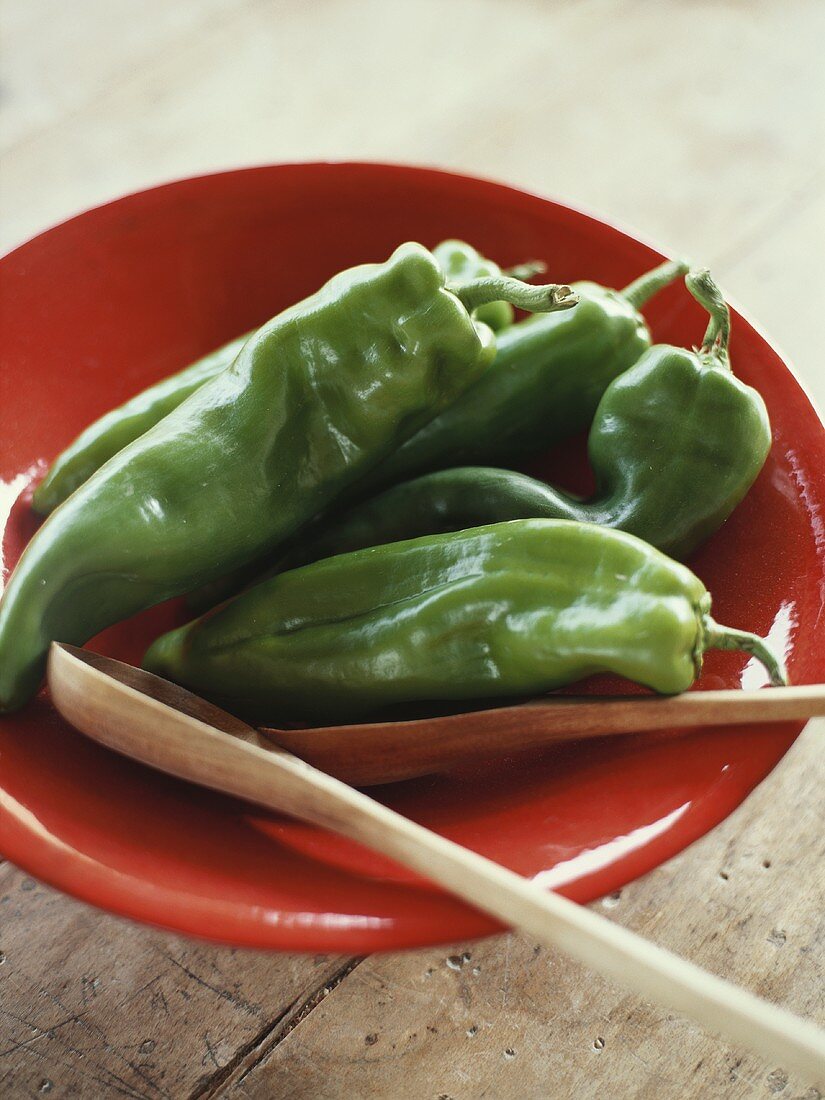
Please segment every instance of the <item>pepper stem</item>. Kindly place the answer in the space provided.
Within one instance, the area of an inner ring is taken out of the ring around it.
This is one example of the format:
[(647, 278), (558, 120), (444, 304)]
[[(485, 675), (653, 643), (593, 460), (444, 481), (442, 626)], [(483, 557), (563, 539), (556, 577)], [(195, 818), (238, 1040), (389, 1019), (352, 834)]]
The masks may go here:
[(763, 664), (768, 673), (772, 686), (787, 686), (788, 678), (783, 662), (773, 651), (764, 639), (757, 635), (718, 624), (707, 614), (703, 619), (704, 631), (704, 649), (713, 649), (742, 651), (750, 654)]
[(689, 271), (689, 263), (680, 260), (666, 262), (645, 273), (623, 289), (620, 293), (633, 307), (638, 309), (661, 290)]
[(704, 307), (711, 316), (700, 350), (706, 353), (716, 352), (722, 359), (726, 360), (730, 334), (730, 313), (721, 291), (707, 269), (696, 269), (690, 271), (685, 280), (686, 287), (698, 303)]
[(447, 289), (457, 296), (469, 313), (488, 302), (505, 301), (518, 308), (534, 313), (541, 313), (567, 309), (576, 305), (579, 299), (570, 286), (557, 284), (529, 285), (514, 278), (502, 275), (477, 278), (457, 286), (448, 284)]
[(519, 280), (526, 281), (537, 275), (546, 273), (547, 265), (544, 261), (538, 260), (533, 260), (502, 269), (502, 274)]

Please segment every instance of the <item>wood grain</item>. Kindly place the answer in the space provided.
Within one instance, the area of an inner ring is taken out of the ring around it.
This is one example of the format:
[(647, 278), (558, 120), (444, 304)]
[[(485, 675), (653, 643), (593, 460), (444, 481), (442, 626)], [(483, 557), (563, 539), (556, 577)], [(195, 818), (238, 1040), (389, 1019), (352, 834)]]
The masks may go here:
[[(104, 3), (66, 3), (62, 0), (27, 0), (23, 3), (5, 3), (0, 6), (0, 40), (6, 44), (3, 54), (4, 95), (0, 99), (0, 153), (31, 140), (38, 132), (52, 130), (140, 69), (158, 52), (174, 50), (213, 23), (224, 21), (242, 6), (244, 0), (203, 0), (199, 3), (168, 3), (164, 0), (108, 0)], [(12, 48), (22, 42), (24, 49)]]
[(267, 956), (197, 943), (121, 921), (56, 894), (7, 864), (0, 868), (0, 1071), (0, 1096), (9, 1097), (39, 1096), (48, 1090), (55, 1096), (158, 1098), (188, 1096), (217, 1081), (278, 1027), (286, 1024), (344, 972), (351, 961), (339, 957)]
[[(781, 1067), (711, 1040), (688, 1021), (661, 1011), (524, 937), (504, 936), (447, 949), (370, 957), (294, 1032), (255, 1051), (235, 1071), (221, 1094), (236, 1100), (324, 1100), (340, 1096), (416, 1098), (583, 1097), (618, 1100), (694, 1097), (818, 1099), (809, 1082), (790, 1077)], [(596, 906), (615, 920), (810, 1018), (823, 1018), (821, 948), (825, 922), (825, 892), (815, 874), (824, 857), (820, 768), (821, 740), (809, 728), (764, 785), (721, 827), (665, 866)], [(783, 836), (776, 833), (777, 820), (784, 820)]]
[(720, 264), (719, 274), (726, 288), (789, 357), (789, 361), (817, 404), (821, 415), (825, 412), (825, 326), (822, 322), (820, 304), (825, 297), (825, 279), (820, 249), (811, 246), (813, 241), (825, 240), (825, 171), (815, 177), (804, 191), (790, 200), (785, 216), (764, 226), (763, 231), (754, 238), (746, 252), (734, 256)]
[[(825, 164), (825, 120), (816, 103), (821, 91), (820, 44), (825, 33), (825, 7), (814, 0), (748, 0), (647, 3), (643, 0), (512, 0), (504, 17), (499, 0), (416, 0), (414, 19), (405, 0), (332, 0), (307, 4), (247, 2), (158, 48), (141, 66), (124, 59), (119, 75), (77, 111), (19, 141), (7, 151), (0, 186), (4, 245), (19, 241), (49, 222), (125, 191), (182, 175), (250, 162), (338, 157), (422, 161), (501, 177), (621, 219), (674, 249), (710, 262), (750, 236)], [(94, 28), (104, 0), (80, 0), (69, 7)], [(39, 25), (20, 45), (39, 51)], [(122, 55), (126, 43), (112, 36), (109, 48)]]
[[(559, 0), (417, 0), (414, 6), (402, 0), (247, 0), (243, 2), (87, 0), (4, 0), (0, 9), (0, 144), (0, 247), (6, 248), (77, 210), (159, 180), (240, 163), (341, 156), (404, 159), (496, 176), (590, 207), (712, 267), (728, 291), (789, 354), (808, 387), (825, 408), (825, 341), (821, 237), (825, 228), (825, 70), (820, 62), (825, 6), (818, 0)], [(511, 936), (447, 950), (376, 958), (357, 966), (329, 996), (323, 993), (345, 962), (256, 955), (189, 943), (97, 913), (4, 867), (0, 897), (0, 1008), (0, 1094), (41, 1097), (40, 1082), (52, 1081), (51, 1095), (93, 1098), (160, 1095), (122, 1060), (129, 1056), (171, 1095), (524, 1098), (821, 1100), (808, 1083), (786, 1079), (778, 1066), (736, 1053), (569, 964)], [(823, 943), (821, 763), (825, 725), (817, 721), (736, 815), (687, 852), (605, 902), (613, 918), (799, 1012), (822, 1019)], [(86, 1015), (80, 1041), (68, 1042), (55, 997)], [(261, 1007), (252, 1017), (201, 980)], [(204, 1042), (218, 1033), (222, 1044), (214, 1066)], [(168, 1019), (151, 994), (158, 984), (171, 1011)], [(163, 956), (173, 954), (197, 979)]]
[(633, 992), (684, 1015), (724, 1038), (775, 1058), (825, 1087), (825, 1031), (706, 971), (605, 918), (545, 888), (540, 877), (532, 881), (411, 820), (263, 739), (252, 727), (189, 692), (130, 665), (68, 645), (53, 643), (49, 653), (47, 680), (53, 705), (68, 722), (104, 746), (164, 772), (335, 832), (401, 864), (510, 927), (564, 953)]

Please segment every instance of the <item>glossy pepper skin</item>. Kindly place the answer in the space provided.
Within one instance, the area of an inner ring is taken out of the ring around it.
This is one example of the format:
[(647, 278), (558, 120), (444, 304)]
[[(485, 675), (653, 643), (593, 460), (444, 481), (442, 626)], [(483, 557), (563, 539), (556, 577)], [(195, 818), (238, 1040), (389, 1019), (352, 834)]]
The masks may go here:
[(707, 270), (689, 274), (686, 285), (712, 315), (702, 348), (697, 351), (657, 344), (608, 386), (597, 408), (589, 437), (589, 455), (597, 486), (594, 496), (586, 502), (520, 473), (495, 468), (460, 467), (429, 474), (395, 486), (344, 513), (298, 547), (290, 561), (302, 562), (381, 543), (526, 517), (558, 518), (589, 522), (628, 531), (678, 559), (685, 558), (726, 520), (757, 478), (770, 449), (771, 435), (768, 414), (760, 394), (733, 376), (728, 355), (729, 310)]
[(593, 525), (550, 520), (521, 520), (376, 547), (328, 559), (271, 578), (188, 625), (159, 638), (145, 655), (144, 668), (207, 696), (233, 712), (264, 724), (292, 718), (325, 723), (355, 720), (388, 705), (418, 701), (475, 699), (543, 693), (601, 671), (614, 672), (665, 694), (685, 691), (700, 673), (704, 651), (712, 647), (746, 649), (767, 664), (774, 682), (785, 682), (781, 666), (759, 637), (718, 627), (709, 616), (710, 596), (696, 576), (635, 537)]
[(211, 379), (230, 366), (251, 334), (247, 333), (222, 346), (184, 369), (160, 381), (105, 414), (86, 428), (55, 460), (33, 494), (32, 506), (39, 514), (48, 515), (108, 460), (151, 428)]
[[(456, 465), (497, 463), (506, 466), (587, 428), (607, 386), (635, 363), (650, 346), (650, 332), (637, 308), (687, 270), (687, 264), (671, 260), (648, 272), (619, 292), (590, 282), (574, 284), (581, 301), (572, 313), (529, 318), (499, 332), (494, 365), (461, 397), (355, 485), (347, 498), (358, 500), (415, 475)], [(240, 590), (265, 568), (261, 567), (238, 572), (189, 595), (190, 609), (197, 614)], [(460, 523), (439, 526), (425, 523), (415, 529), (404, 526), (410, 518), (391, 513), (401, 523), (399, 539), (440, 529), (456, 530)], [(505, 511), (501, 515), (485, 514), (491, 521), (518, 517)], [(379, 528), (393, 530), (387, 519), (379, 516)], [(307, 556), (297, 555), (299, 562), (319, 556), (308, 549)]]
[(510, 465), (588, 427), (602, 394), (611, 381), (632, 366), (650, 346), (650, 334), (638, 307), (687, 270), (682, 262), (668, 262), (641, 277), (623, 291), (615, 291), (587, 281), (573, 285), (580, 300), (575, 312), (526, 319), (500, 332), (494, 365), (451, 406), (412, 437), (358, 487), (365, 490), (381, 488), (416, 474), (450, 466), (480, 463)]
[[(160, 423), (105, 464), (47, 519), (22, 555), (0, 603), (0, 711), (19, 707), (36, 691), (51, 640), (82, 644), (103, 628), (138, 611), (196, 587), (275, 548), (460, 393), (489, 363), (494, 348), (491, 330), (474, 322), (467, 310), (490, 294), (490, 281), (451, 292), (432, 254), (417, 244), (405, 244), (385, 264), (367, 265), (340, 273), (313, 296), (276, 317), (248, 340), (232, 366), (199, 390)], [(568, 288), (515, 286), (514, 297), (548, 309), (573, 304)]]
[[(182, 370), (149, 387), (91, 424), (57, 457), (33, 495), (33, 508), (46, 516), (108, 460), (155, 425), (199, 388), (231, 365), (252, 333), (244, 333)], [(432, 251), (451, 286), (458, 286), (481, 277), (502, 275), (499, 266), (482, 256), (470, 245), (460, 241), (444, 241)], [(494, 301), (481, 305), (475, 312), (476, 319), (495, 330), (512, 321), (514, 307), (508, 302)], [(535, 274), (544, 265), (527, 265), (521, 276)]]

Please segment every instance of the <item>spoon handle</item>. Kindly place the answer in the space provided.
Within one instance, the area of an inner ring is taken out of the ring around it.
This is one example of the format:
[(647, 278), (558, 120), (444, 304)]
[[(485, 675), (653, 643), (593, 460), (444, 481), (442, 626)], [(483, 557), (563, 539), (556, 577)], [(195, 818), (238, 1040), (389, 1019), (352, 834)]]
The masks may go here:
[(346, 818), (337, 830), (416, 871), (493, 917), (545, 944), (563, 950), (578, 961), (644, 997), (696, 1020), (705, 1029), (718, 1033), (818, 1083), (825, 1081), (825, 1032), (804, 1021), (597, 914), (401, 816), (348, 787)]
[[(812, 1025), (703, 970), (602, 917), (413, 822), (265, 740), (255, 731), (196, 698), (186, 713), (119, 680), (114, 691), (112, 677), (61, 647), (53, 647), (48, 677), (55, 705), (69, 722), (111, 748), (168, 773), (325, 827), (395, 859), (500, 921), (566, 953), (639, 994), (689, 1016), (701, 1024), (821, 1083), (825, 1077), (825, 1034)], [(134, 670), (138, 678), (156, 680)]]

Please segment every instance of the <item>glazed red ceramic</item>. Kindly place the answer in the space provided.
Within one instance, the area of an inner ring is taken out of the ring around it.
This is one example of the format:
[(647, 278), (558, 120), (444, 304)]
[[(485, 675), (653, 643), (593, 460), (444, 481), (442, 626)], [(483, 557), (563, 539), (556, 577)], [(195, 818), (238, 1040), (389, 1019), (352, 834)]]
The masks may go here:
[[(47, 232), (2, 259), (2, 394), (0, 398), (4, 569), (7, 574), (38, 525), (29, 507), (30, 488), (52, 458), (91, 420), (140, 389), (307, 295), (343, 266), (383, 259), (404, 239), (432, 245), (444, 237), (464, 237), (503, 264), (544, 257), (554, 281), (591, 278), (620, 287), (661, 259), (657, 251), (595, 218), (506, 186), (431, 170), (369, 164), (281, 165), (224, 173), (159, 187), (95, 209)], [(234, 944), (293, 950), (361, 952), (448, 941), (493, 931), (494, 923), (365, 851), (316, 830), (154, 773), (97, 747), (59, 720), (44, 694), (23, 712), (0, 720), (0, 851), (36, 877), (98, 906), (161, 926)], [(674, 855), (726, 816), (768, 774), (801, 730), (797, 724), (752, 728), (706, 728), (686, 735), (669, 732), (570, 746), (519, 759), (379, 789), (378, 797), (412, 818), (572, 898), (587, 901), (617, 888)], [(821, 625), (825, 592), (825, 431), (804, 393), (776, 352), (745, 319), (734, 315), (733, 362), (738, 373), (763, 393), (773, 422), (774, 446), (768, 464), (743, 505), (691, 563), (711, 590), (718, 620), (765, 634), (785, 653), (796, 683), (825, 680)], [(647, 309), (657, 339), (695, 345), (706, 321), (682, 287), (673, 287)], [(175, 621), (176, 609), (166, 606), (107, 632), (92, 647), (135, 662), (151, 637)], [(763, 671), (740, 654), (710, 654), (700, 688), (761, 686)], [(541, 472), (574, 487), (587, 482), (579, 448), (543, 459)]]

